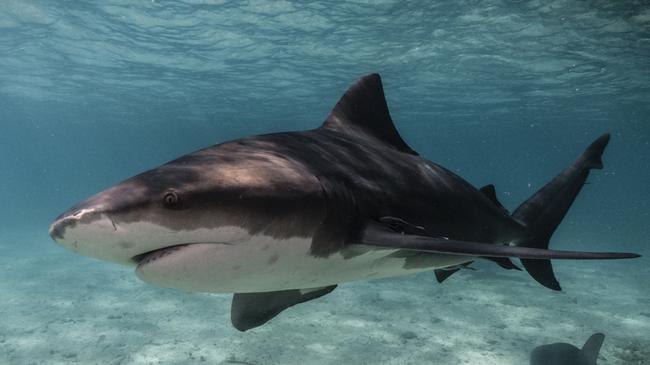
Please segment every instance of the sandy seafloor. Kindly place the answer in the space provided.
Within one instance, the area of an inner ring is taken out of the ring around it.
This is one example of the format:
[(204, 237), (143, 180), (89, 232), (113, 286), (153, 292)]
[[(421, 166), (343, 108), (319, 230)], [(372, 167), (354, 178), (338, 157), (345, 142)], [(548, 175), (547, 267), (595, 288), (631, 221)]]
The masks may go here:
[(527, 274), (502, 270), (489, 263), (479, 264), (477, 271), (463, 270), (443, 284), (437, 284), (432, 272), (402, 277), (344, 284), (323, 298), (288, 310), (264, 326), (244, 333), (237, 332), (229, 323), (230, 295), (186, 293), (149, 286), (136, 278), (132, 269), (74, 255), (39, 235), (29, 239), (24, 235), (3, 237), (0, 265), (2, 269), (0, 319), (0, 364), (338, 364), (501, 364), (528, 364), (528, 352), (537, 345), (560, 341), (581, 345), (592, 332), (601, 331), (607, 335), (598, 364), (648, 364), (650, 356), (650, 269), (642, 262), (555, 262), (556, 271), (565, 292), (557, 294), (536, 284)]

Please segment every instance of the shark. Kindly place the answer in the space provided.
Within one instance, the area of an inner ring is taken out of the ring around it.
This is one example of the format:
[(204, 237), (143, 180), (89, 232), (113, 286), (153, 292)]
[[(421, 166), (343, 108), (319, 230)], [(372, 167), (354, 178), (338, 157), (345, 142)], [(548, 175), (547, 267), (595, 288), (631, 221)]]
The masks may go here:
[(536, 347), (531, 353), (530, 365), (597, 365), (597, 360), (600, 350), (605, 338), (604, 334), (600, 333), (595, 333), (587, 340), (581, 349), (573, 345), (566, 343), (555, 343)]
[(535, 280), (552, 290), (560, 290), (550, 259), (621, 259), (639, 257), (635, 253), (562, 251), (549, 249), (549, 239), (585, 183), (591, 169), (602, 169), (601, 156), (610, 138), (607, 134), (595, 140), (576, 160), (511, 213), (498, 201), (493, 184), (478, 189), (451, 171), (418, 155), (400, 136), (390, 115), (379, 74), (362, 76), (344, 94), (321, 126), (311, 130), (268, 134), (239, 139), (204, 148), (137, 175), (84, 200), (58, 216), (48, 231), (57, 243), (79, 254), (133, 267), (137, 276), (147, 284), (189, 292), (232, 293), (231, 319), (234, 327), (242, 332), (262, 325), (289, 307), (319, 298), (333, 291), (341, 283), (433, 271), (440, 282), (475, 260), (489, 260), (506, 269), (522, 270), (511, 260), (516, 257)]

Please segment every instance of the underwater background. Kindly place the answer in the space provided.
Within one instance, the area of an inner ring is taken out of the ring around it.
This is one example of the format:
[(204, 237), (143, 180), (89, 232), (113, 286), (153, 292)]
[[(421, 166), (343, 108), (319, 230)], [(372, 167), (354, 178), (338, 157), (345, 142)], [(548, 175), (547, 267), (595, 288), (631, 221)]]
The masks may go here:
[[(646, 1), (210, 1), (190, 0), (72, 1), (0, 0), (0, 360), (2, 364), (526, 364), (534, 346), (564, 341), (580, 347), (592, 333), (600, 331), (607, 335), (601, 354), (601, 364), (649, 364), (650, 356), (650, 4)], [(551, 240), (551, 248), (639, 252), (644, 258), (621, 261), (558, 261), (553, 264), (564, 291), (557, 294), (537, 284), (524, 272), (508, 272), (488, 263), (461, 272), (439, 285), (432, 273), (345, 284), (323, 299), (292, 308), (260, 328), (242, 334), (230, 326), (230, 295), (194, 294), (152, 287), (136, 279), (132, 269), (83, 257), (57, 246), (46, 233), (53, 218), (77, 202), (132, 175), (208, 145), (254, 134), (316, 128), (344, 92), (361, 74), (380, 72), (395, 125), (409, 145), (423, 156), (454, 171), (478, 187), (492, 182), (503, 205), (512, 210), (573, 160), (594, 138), (608, 131), (613, 136), (604, 158), (605, 169), (593, 171), (586, 186)]]

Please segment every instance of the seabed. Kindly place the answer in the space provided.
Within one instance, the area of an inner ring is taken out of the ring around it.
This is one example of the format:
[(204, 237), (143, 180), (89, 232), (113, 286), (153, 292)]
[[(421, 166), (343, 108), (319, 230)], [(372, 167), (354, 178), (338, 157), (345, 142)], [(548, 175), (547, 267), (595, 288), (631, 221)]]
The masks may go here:
[[(229, 324), (230, 295), (189, 293), (152, 287), (138, 280), (131, 269), (74, 255), (39, 236), (28, 242), (17, 236), (21, 244), (6, 245), (0, 263), (4, 271), (0, 286), (3, 300), (0, 315), (0, 364), (245, 364), (356, 364), (527, 365), (529, 352), (538, 345), (556, 342), (568, 342), (580, 346), (594, 332), (601, 331), (607, 335), (600, 357), (601, 363), (612, 365), (647, 364), (650, 354), (650, 295), (647, 282), (650, 270), (639, 262), (555, 262), (554, 266), (564, 291), (557, 293), (541, 287), (525, 273), (501, 270), (489, 262), (477, 264), (477, 271), (463, 270), (441, 284), (436, 283), (433, 272), (387, 279), (343, 284), (327, 297), (289, 309), (262, 327), (243, 333), (237, 331)], [(636, 271), (625, 265), (635, 265)]]

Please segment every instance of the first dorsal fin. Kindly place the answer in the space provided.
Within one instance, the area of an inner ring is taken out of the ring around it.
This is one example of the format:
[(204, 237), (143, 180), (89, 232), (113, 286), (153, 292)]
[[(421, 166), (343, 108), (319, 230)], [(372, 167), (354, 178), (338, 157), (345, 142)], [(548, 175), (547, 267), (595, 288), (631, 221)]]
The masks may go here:
[(338, 102), (321, 128), (348, 132), (357, 131), (374, 137), (402, 152), (418, 155), (406, 144), (397, 131), (390, 116), (383, 90), (381, 79), (378, 74), (371, 74), (362, 77), (350, 87)]

